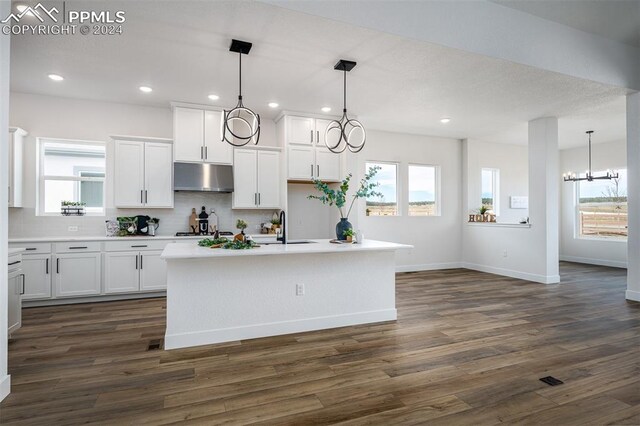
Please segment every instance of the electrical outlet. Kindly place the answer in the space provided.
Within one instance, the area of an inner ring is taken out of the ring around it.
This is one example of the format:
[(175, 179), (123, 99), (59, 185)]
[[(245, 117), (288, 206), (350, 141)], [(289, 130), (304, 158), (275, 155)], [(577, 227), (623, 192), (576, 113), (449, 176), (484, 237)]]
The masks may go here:
[(304, 284), (297, 284), (296, 287), (296, 296), (304, 296), (305, 293)]
[(506, 249), (504, 250), (503, 251), (503, 257), (506, 257), (504, 258), (508, 257), (508, 253)]
[(78, 230), (78, 226), (68, 226), (68, 232), (77, 232)]

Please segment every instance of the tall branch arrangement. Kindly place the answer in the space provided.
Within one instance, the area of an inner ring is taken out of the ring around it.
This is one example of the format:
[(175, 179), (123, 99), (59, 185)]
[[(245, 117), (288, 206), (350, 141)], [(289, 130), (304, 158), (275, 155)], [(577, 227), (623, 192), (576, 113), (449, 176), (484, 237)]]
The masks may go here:
[(346, 207), (350, 182), (352, 175), (351, 173), (343, 180), (337, 190), (332, 189), (325, 183), (318, 179), (313, 179), (314, 187), (323, 195), (309, 195), (307, 199), (315, 199), (331, 206), (335, 205), (339, 210), (341, 218), (347, 219), (354, 205), (355, 201), (359, 198), (379, 197), (383, 198), (383, 194), (374, 190), (379, 186), (379, 182), (370, 182), (381, 168), (380, 166), (369, 167), (369, 170), (360, 183), (358, 190), (351, 196), (352, 198), (345, 216), (345, 205)]

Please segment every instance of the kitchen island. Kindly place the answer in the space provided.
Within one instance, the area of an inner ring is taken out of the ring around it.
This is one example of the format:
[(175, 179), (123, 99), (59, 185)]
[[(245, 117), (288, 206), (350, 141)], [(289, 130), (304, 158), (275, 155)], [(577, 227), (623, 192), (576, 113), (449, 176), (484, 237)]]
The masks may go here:
[(395, 320), (397, 316), (395, 305), (395, 250), (409, 249), (413, 246), (371, 240), (367, 240), (360, 244), (335, 244), (325, 240), (311, 240), (305, 244), (271, 244), (247, 250), (229, 250), (200, 247), (195, 243), (172, 243), (167, 245), (161, 256), (167, 263), (167, 325), (165, 337), (165, 349), (172, 349), (360, 324)]

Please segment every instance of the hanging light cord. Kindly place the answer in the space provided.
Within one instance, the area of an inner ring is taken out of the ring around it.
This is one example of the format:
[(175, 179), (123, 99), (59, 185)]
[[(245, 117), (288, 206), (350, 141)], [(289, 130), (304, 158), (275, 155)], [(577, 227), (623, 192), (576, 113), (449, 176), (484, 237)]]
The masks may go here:
[(239, 53), (239, 95), (238, 97), (239, 101), (238, 106), (243, 106), (242, 99), (242, 64), (241, 60), (242, 56), (242, 53)]

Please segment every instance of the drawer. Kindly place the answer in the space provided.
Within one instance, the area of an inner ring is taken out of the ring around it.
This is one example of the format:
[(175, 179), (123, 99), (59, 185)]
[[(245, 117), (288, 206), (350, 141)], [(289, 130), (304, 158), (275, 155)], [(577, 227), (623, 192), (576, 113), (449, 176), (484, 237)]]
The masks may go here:
[(154, 241), (146, 240), (136, 241), (129, 240), (125, 241), (113, 241), (105, 242), (105, 252), (124, 251), (135, 251), (158, 250), (163, 250), (168, 243), (173, 242), (170, 240), (158, 240)]
[(101, 243), (99, 242), (73, 241), (75, 242), (55, 243), (55, 250), (56, 254), (61, 253), (89, 252), (101, 252)]
[(52, 243), (12, 243), (8, 246), (11, 248), (24, 248), (26, 251), (22, 254), (26, 255), (33, 254), (47, 254), (51, 253), (52, 247)]

